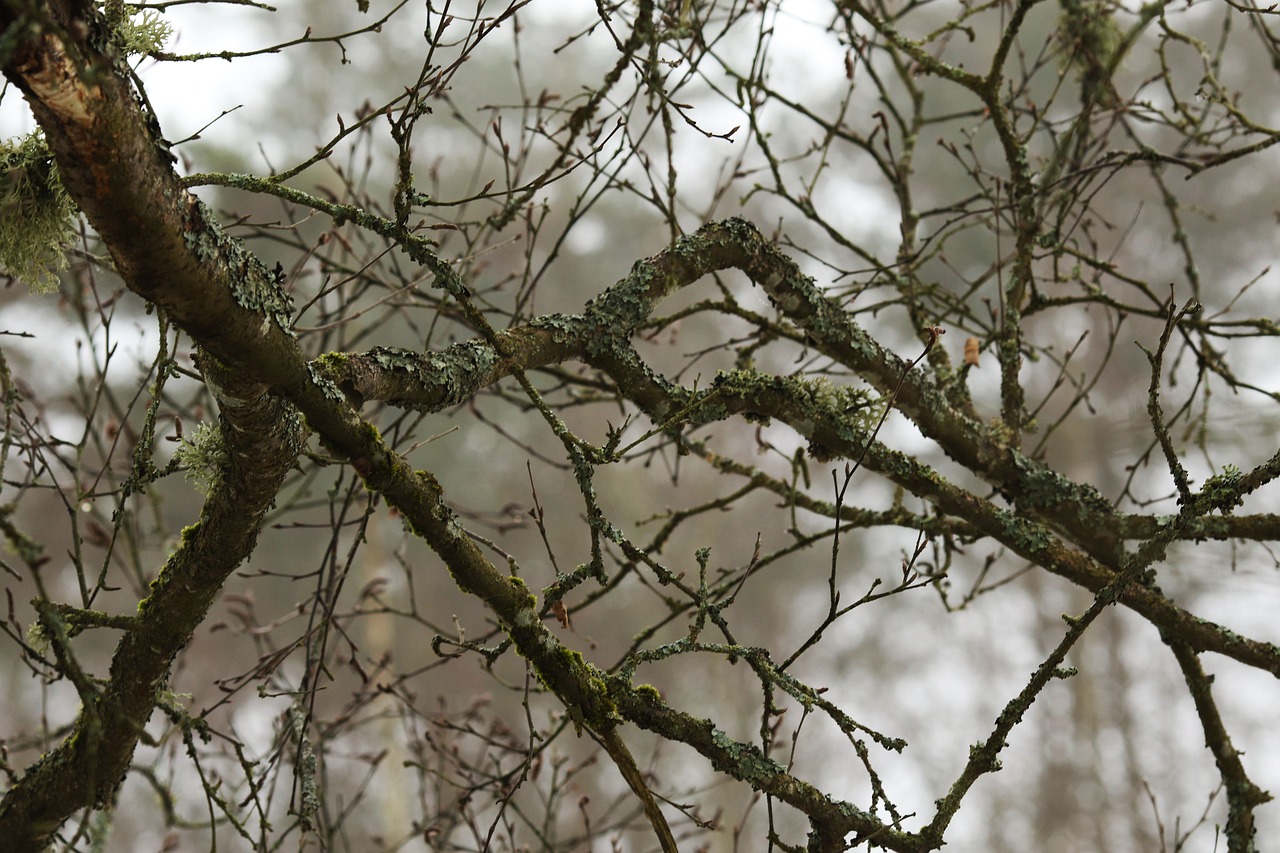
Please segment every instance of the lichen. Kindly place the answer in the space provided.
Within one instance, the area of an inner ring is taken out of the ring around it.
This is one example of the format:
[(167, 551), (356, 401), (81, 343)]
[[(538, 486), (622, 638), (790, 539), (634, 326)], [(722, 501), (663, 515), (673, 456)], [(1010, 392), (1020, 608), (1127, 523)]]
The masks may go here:
[(1083, 95), (1104, 107), (1115, 105), (1116, 95), (1111, 79), (1116, 52), (1123, 46), (1124, 38), (1120, 28), (1115, 22), (1110, 3), (1094, 0), (1067, 0), (1061, 4), (1062, 11), (1059, 21), (1061, 47), (1060, 62), (1065, 67), (1074, 67), (1079, 76)]
[(206, 497), (225, 472), (228, 459), (226, 449), (221, 430), (213, 424), (203, 421), (193, 430), (183, 437), (181, 444), (176, 453), (179, 463), (186, 468), (185, 477)]
[(50, 635), (47, 629), (41, 621), (37, 620), (31, 623), (26, 630), (25, 637), (27, 644), (38, 653), (43, 653), (48, 650), (51, 640)]
[(1002, 541), (1014, 543), (1021, 546), (1020, 551), (1040, 554), (1054, 543), (1053, 537), (1043, 526), (1026, 521), (1017, 514), (1001, 508), (993, 507), (992, 511), (1001, 526), (1001, 535)]
[(1227, 464), (1220, 473), (1209, 478), (1205, 483), (1196, 501), (1197, 514), (1218, 510), (1224, 515), (1230, 515), (1233, 510), (1243, 504), (1242, 484), (1243, 474), (1236, 465)]
[(1082, 512), (1090, 512), (1106, 516), (1112, 513), (1111, 504), (1090, 484), (1075, 483), (1042, 463), (1033, 461), (1017, 453), (1014, 457), (1014, 464), (1019, 473), (1019, 491), (1017, 495), (1018, 506), (1023, 509), (1039, 509), (1059, 505), (1067, 498)]
[(328, 357), (322, 356), (321, 358), (307, 363), (307, 369), (313, 383), (325, 397), (338, 402), (345, 402), (346, 399), (342, 391), (333, 379), (335, 362), (324, 360)]
[(236, 303), (247, 310), (263, 315), (265, 322), (274, 322), (285, 334), (293, 335), (291, 320), (293, 309), (292, 300), (283, 288), (279, 274), (274, 274), (269, 270), (237, 240), (232, 239), (219, 226), (216, 218), (200, 200), (192, 197), (183, 234), (184, 243), (194, 256), (209, 266), (225, 272), (231, 294)]
[(42, 134), (36, 132), (0, 143), (0, 267), (17, 279), (23, 281), (33, 293), (48, 293), (57, 289), (57, 272), (69, 267), (64, 248), (74, 240), (77, 209), (59, 179), (58, 170)]
[(145, 9), (123, 17), (114, 23), (116, 34), (120, 45), (128, 56), (149, 55), (163, 50), (174, 32), (174, 26), (165, 19), (158, 10)]
[(736, 776), (754, 786), (758, 786), (784, 774), (785, 770), (782, 766), (760, 753), (751, 746), (737, 742), (720, 729), (713, 727), (711, 735), (712, 742), (719, 748), (729, 754), (729, 766), (719, 768), (731, 772)]
[[(776, 376), (753, 370), (724, 371), (714, 378), (710, 398), (723, 400), (728, 408), (736, 411), (749, 420), (782, 417), (803, 436), (811, 440), (811, 454), (824, 461), (863, 445), (865, 433), (872, 428), (883, 410), (883, 402), (876, 399), (866, 390), (832, 383), (824, 377)], [(712, 406), (703, 406), (697, 410), (696, 423), (704, 423), (724, 416), (723, 412)], [(834, 442), (837, 446), (829, 447), (815, 440), (820, 431), (825, 433), (825, 442)]]

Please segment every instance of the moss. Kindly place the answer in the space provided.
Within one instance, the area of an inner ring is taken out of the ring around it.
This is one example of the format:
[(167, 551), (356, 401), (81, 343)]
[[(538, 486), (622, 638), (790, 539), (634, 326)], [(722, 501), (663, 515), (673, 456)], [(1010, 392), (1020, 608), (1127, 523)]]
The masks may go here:
[(542, 634), (546, 639), (540, 653), (529, 658), (540, 682), (563, 700), (579, 735), (583, 725), (597, 731), (606, 731), (622, 721), (610, 696), (608, 683), (603, 673), (586, 661), (582, 654), (561, 644), (548, 635)]
[(203, 522), (198, 521), (183, 528), (180, 533), (179, 543), (155, 579), (150, 582), (149, 587), (150, 594), (139, 601), (136, 607), (136, 613), (139, 618), (147, 617), (154, 603), (155, 593), (170, 581), (174, 571), (173, 567), (177, 554), (194, 547), (196, 537), (201, 533)]
[(637, 685), (633, 688), (633, 692), (646, 700), (650, 701), (657, 702), (662, 700), (662, 695), (658, 688), (651, 684), (646, 683)]
[(314, 371), (319, 372), (336, 382), (340, 378), (344, 376), (349, 367), (351, 359), (350, 353), (338, 351), (332, 351), (323, 354), (314, 359), (311, 363), (314, 367)]
[(518, 599), (517, 606), (523, 611), (537, 612), (537, 599), (535, 595), (529, 588), (524, 580), (520, 577), (516, 575), (507, 575), (506, 579)]

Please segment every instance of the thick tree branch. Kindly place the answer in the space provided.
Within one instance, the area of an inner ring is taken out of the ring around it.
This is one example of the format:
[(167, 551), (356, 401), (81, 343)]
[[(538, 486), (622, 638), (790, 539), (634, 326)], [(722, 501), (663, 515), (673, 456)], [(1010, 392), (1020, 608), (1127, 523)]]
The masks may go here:
[(263, 520), (300, 448), (303, 430), (293, 408), (267, 393), (265, 387), (214, 364), (206, 364), (206, 375), (221, 391), (221, 424), (228, 465), (202, 509), (200, 520), (184, 530), (180, 546), (164, 566), (114, 653), (109, 680), (81, 711), (71, 735), (37, 762), (0, 798), (0, 839), (5, 839), (4, 850), (17, 852), (42, 850), (63, 822), (81, 808), (110, 806), (129, 766), (136, 746), (168, 680), (170, 665), (205, 616), (227, 577), (253, 551)]

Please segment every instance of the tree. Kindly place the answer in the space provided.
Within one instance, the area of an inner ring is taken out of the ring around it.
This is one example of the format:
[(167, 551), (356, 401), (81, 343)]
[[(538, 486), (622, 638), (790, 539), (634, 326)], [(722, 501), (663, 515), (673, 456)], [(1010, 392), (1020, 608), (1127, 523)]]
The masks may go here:
[[(165, 845), (240, 849), (581, 849), (625, 840), (636, 849), (933, 850), (960, 837), (1001, 850), (1208, 844), (1249, 851), (1269, 819), (1264, 734), (1243, 694), (1273, 689), (1280, 654), (1262, 608), (1221, 609), (1209, 592), (1252, 588), (1280, 527), (1263, 488), (1276, 476), (1274, 342), (1265, 199), (1275, 173), (1275, 13), (1250, 4), (973, 3), (598, 3), (593, 11), (531, 3), (426, 4), (424, 23), (404, 4), (318, 7), (309, 26), (255, 3), (200, 12), (181, 5), (2, 0), (4, 108), (21, 95), (39, 129), (7, 143), (0, 264), (33, 294), (8, 296), (3, 467), (7, 649), (24, 674), (11, 676), (0, 823), (6, 850), (91, 849), (148, 827), (172, 833)], [(286, 63), (268, 109), (233, 125), (252, 91), (179, 83), (209, 125), (177, 141), (182, 118), (147, 90), (208, 59)], [(1021, 795), (994, 786), (1009, 755), (1038, 783), (1115, 770), (1099, 733), (1176, 673), (1183, 684), (1121, 733), (1118, 771), (1130, 783), (1114, 804), (1059, 789)], [(75, 380), (56, 391), (32, 341), (81, 337)], [(175, 49), (231, 20), (247, 42), (274, 16), (292, 35), (184, 54)], [(1140, 727), (1176, 733), (1168, 779), (1138, 765)], [(981, 613), (1010, 627), (953, 658), (954, 632)], [(899, 760), (919, 738), (940, 746), (925, 783)], [(1006, 820), (962, 821), (993, 793)], [(1194, 713), (1214, 767), (1178, 723)], [(118, 349), (134, 326), (148, 330), (135, 358)], [(1179, 784), (1213, 797), (1197, 819)], [(967, 694), (981, 730), (955, 710)]]

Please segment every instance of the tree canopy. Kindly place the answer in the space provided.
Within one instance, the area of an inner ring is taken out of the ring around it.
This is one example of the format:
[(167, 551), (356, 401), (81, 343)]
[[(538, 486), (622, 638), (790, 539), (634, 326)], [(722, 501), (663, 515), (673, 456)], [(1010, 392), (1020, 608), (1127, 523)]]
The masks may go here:
[(764, 0), (295, 4), (0, 0), (0, 120), (29, 124), (0, 150), (0, 271), (9, 278), (0, 321), (6, 690), (0, 745), (3, 850), (175, 849), (470, 850), (935, 850), (950, 842), (996, 850), (1251, 849), (1277, 822), (1267, 789), (1280, 782), (1271, 709), (1280, 665), (1276, 620), (1278, 413), (1275, 241), (1280, 45), (1275, 10), (1244, 2)]

